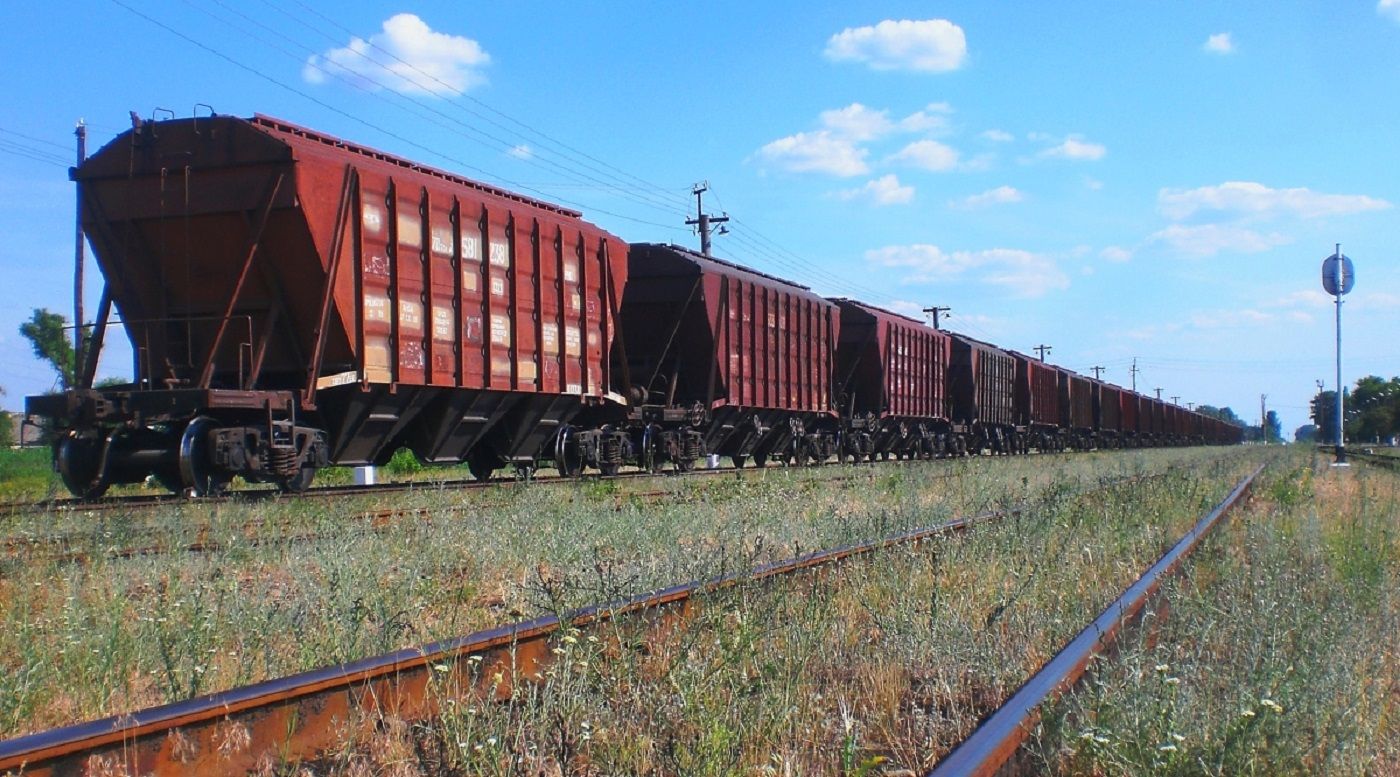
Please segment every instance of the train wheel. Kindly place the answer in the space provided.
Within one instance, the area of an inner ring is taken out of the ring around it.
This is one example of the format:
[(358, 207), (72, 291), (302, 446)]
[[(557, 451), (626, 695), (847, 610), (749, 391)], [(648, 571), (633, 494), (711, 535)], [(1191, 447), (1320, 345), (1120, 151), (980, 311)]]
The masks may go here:
[(766, 453), (754, 452), (752, 455), (753, 464), (755, 468), (765, 468), (768, 462), (768, 456)]
[(743, 469), (748, 461), (748, 457), (744, 455), (733, 455), (731, 458), (733, 465), (736, 469)]
[(285, 493), (302, 493), (309, 488), (314, 480), (316, 469), (313, 467), (303, 466), (297, 474), (279, 481), (278, 486)]
[(567, 477), (577, 477), (582, 471), (583, 467), (582, 456), (576, 443), (576, 429), (569, 425), (563, 425), (556, 436), (555, 455), (555, 464), (560, 476)]
[[(179, 488), (162, 478), (162, 482), (173, 491), (183, 491), (196, 497), (217, 496), (223, 492), (231, 480), (231, 475), (216, 471), (210, 459), (208, 447), (208, 432), (217, 427), (213, 418), (201, 416), (190, 421), (182, 434), (178, 448)], [(293, 479), (301, 478), (303, 474), (299, 473)], [(306, 479), (309, 486), (311, 475)]]
[(649, 473), (657, 474), (661, 472), (664, 464), (663, 447), (663, 433), (659, 426), (650, 423), (643, 429), (641, 467)]
[(73, 495), (81, 499), (98, 499), (105, 494), (110, 484), (101, 470), (100, 460), (103, 444), (97, 440), (85, 438), (70, 430), (58, 445), (55, 457), (59, 473), (64, 484)]

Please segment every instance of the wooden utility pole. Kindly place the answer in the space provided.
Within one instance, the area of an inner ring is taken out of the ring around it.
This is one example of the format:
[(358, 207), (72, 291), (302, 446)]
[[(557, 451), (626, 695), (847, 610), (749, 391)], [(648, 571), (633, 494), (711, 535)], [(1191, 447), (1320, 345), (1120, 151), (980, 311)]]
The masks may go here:
[(1095, 374), (1095, 380), (1101, 380), (1101, 375), (1105, 368), (1101, 366), (1094, 366), (1090, 368)]
[[(701, 253), (707, 257), (711, 256), (711, 225), (722, 224), (730, 219), (727, 214), (715, 217), (704, 212), (702, 200), (702, 194), (708, 190), (708, 182), (701, 182), (694, 185), (693, 192), (697, 201), (697, 217), (686, 221), (686, 225), (697, 226), (701, 239)], [(720, 234), (725, 234), (727, 230), (721, 226)]]
[(1132, 384), (1131, 387), (1134, 392), (1136, 392), (1136, 376), (1139, 371), (1136, 361), (1136, 357), (1134, 357), (1130, 372)]
[(922, 309), (924, 313), (931, 315), (932, 327), (936, 330), (940, 329), (940, 314), (951, 312), (951, 307), (930, 306)]
[(1044, 361), (1047, 354), (1051, 352), (1052, 348), (1050, 345), (1041, 344), (1034, 347), (1033, 350), (1037, 351), (1039, 360)]

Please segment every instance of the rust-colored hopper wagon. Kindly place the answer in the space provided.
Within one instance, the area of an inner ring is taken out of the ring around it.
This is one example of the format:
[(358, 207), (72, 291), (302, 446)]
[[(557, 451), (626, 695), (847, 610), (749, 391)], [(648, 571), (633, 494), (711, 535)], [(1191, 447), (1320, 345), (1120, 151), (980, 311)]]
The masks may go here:
[(1065, 437), (1062, 432), (1059, 390), (1059, 369), (1051, 365), (1019, 352), (1010, 351), (1015, 360), (1017, 425), (1024, 430), (1026, 446), (1043, 451), (1063, 450), (1065, 446)]
[(1093, 380), (1093, 410), (1096, 444), (1100, 449), (1124, 447), (1125, 431), (1121, 396), (1127, 391), (1120, 387), (1107, 383)]
[(1010, 353), (962, 334), (953, 334), (948, 376), (948, 392), (954, 429), (955, 453), (988, 451), (997, 453), (1011, 453), (1018, 447), (1015, 402), (1015, 359)]
[(840, 333), (836, 357), (836, 405), (847, 427), (842, 430), (842, 456), (855, 459), (932, 457), (946, 453), (951, 430), (946, 392), (946, 375), (950, 353), (950, 335), (916, 320), (861, 302), (844, 298), (833, 300), (840, 309)]
[(835, 305), (800, 285), (673, 245), (635, 244), (630, 248), (629, 280), (621, 311), (633, 403), (644, 416), (688, 409), (702, 438), (692, 443), (705, 453), (729, 456), (738, 467), (751, 460), (760, 466), (771, 459), (802, 462), (823, 460), (838, 452), (839, 431), (832, 396), (833, 357), (841, 322)]
[(76, 494), (93, 497), (112, 483), (133, 482), (153, 474), (175, 490), (217, 491), (234, 476), (304, 488), (316, 468), (329, 464), (382, 464), (402, 445), (427, 462), (467, 461), (479, 475), (508, 463), (529, 468), (571, 418), (589, 408), (616, 403), (609, 357), (627, 265), (627, 245), (570, 211), (262, 116), (251, 119), (216, 117), (143, 123), (116, 138), (76, 170), (83, 223), (107, 282), (97, 334), (116, 313), (136, 353), (134, 385), (93, 390), (94, 359), (86, 364), (79, 387), (63, 395), (31, 399), (30, 410), (49, 417), (61, 435), (55, 451), (64, 481)]

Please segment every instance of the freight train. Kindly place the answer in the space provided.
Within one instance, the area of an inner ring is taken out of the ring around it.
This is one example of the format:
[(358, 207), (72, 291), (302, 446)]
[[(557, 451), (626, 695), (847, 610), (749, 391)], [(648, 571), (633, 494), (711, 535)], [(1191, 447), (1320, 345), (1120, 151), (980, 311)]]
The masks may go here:
[[(45, 418), (53, 436), (55, 468), (75, 496), (97, 498), (111, 485), (155, 478), (176, 492), (219, 493), (235, 476), (300, 491), (327, 465), (381, 465), (404, 446), (424, 462), (463, 463), (481, 479), (504, 467), (612, 474), (624, 466), (688, 469), (707, 456), (727, 456), (735, 466), (1111, 447), (1238, 442), (1240, 428), (856, 300), (824, 298), (798, 284), (673, 245), (631, 244), (584, 220), (579, 213), (260, 115), (139, 122), (74, 169), (81, 223), (107, 283), (76, 385), (62, 393), (27, 398), (27, 413)], [(101, 341), (118, 322), (133, 346), (133, 383), (93, 388)]]

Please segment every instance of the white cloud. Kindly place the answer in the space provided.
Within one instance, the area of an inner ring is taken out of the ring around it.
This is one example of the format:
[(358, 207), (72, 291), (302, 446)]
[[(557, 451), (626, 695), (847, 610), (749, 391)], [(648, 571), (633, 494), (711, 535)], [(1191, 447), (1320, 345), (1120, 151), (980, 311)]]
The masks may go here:
[(957, 167), (960, 156), (956, 150), (938, 141), (926, 139), (910, 143), (891, 157), (890, 161), (901, 162), (930, 171), (939, 172), (951, 170)]
[(1235, 48), (1231, 33), (1227, 32), (1210, 35), (1203, 46), (1204, 51), (1219, 54), (1229, 54), (1234, 53)]
[(1400, 0), (1379, 0), (1377, 7), (1377, 12), (1382, 15), (1389, 17), (1396, 22), (1400, 22)]
[(1392, 206), (1387, 201), (1363, 195), (1324, 194), (1304, 188), (1274, 189), (1259, 183), (1234, 181), (1215, 186), (1207, 186), (1189, 190), (1162, 189), (1158, 196), (1159, 209), (1170, 218), (1183, 220), (1203, 211), (1225, 212), (1260, 217), (1291, 217), (1312, 218), (1386, 209)]
[(896, 175), (888, 174), (877, 179), (871, 180), (861, 187), (842, 191), (837, 193), (838, 199), (847, 200), (866, 199), (877, 205), (905, 204), (911, 201), (915, 193), (915, 189), (911, 186), (901, 185)]
[(457, 96), (487, 81), (481, 69), (490, 63), (490, 56), (477, 41), (432, 30), (422, 19), (412, 13), (399, 13), (383, 22), (382, 31), (364, 39), (353, 36), (348, 45), (311, 56), (303, 67), (302, 77), (311, 84), (322, 84), (328, 76), (344, 77), (371, 91), (386, 89), (406, 94), (440, 96)]
[(930, 104), (923, 109), (907, 116), (899, 122), (899, 128), (904, 131), (914, 133), (942, 133), (949, 130), (949, 121), (948, 117), (953, 111), (950, 105), (945, 102)]
[(1085, 175), (1083, 182), (1086, 188), (1093, 191), (1098, 191), (1104, 188), (1104, 183), (1100, 180)]
[(929, 320), (928, 316), (923, 309), (925, 305), (916, 302), (904, 300), (893, 300), (887, 307), (888, 310), (913, 318), (925, 321)]
[(1130, 261), (1133, 255), (1132, 251), (1119, 246), (1107, 246), (1098, 253), (1100, 257), (1110, 262), (1119, 263), (1124, 263)]
[(508, 155), (517, 159), (530, 159), (534, 157), (533, 149), (528, 144), (520, 144), (513, 147), (506, 152)]
[(889, 118), (887, 110), (875, 110), (858, 103), (853, 103), (845, 108), (827, 110), (820, 113), (819, 118), (823, 126), (838, 135), (857, 141), (869, 141), (885, 135), (894, 130), (894, 124)]
[(870, 170), (865, 161), (867, 151), (859, 147), (850, 139), (826, 130), (808, 133), (803, 132), (773, 141), (762, 147), (757, 153), (758, 157), (782, 169), (792, 172), (821, 172), (845, 178), (865, 174)]
[(1151, 235), (1149, 241), (1166, 245), (1176, 252), (1192, 257), (1202, 258), (1212, 256), (1222, 252), (1231, 253), (1258, 253), (1292, 242), (1289, 238), (1276, 234), (1265, 235), (1243, 227), (1231, 225), (1209, 224), (1193, 226), (1174, 224)]
[(959, 69), (967, 57), (965, 32), (957, 25), (945, 19), (918, 20), (883, 20), (876, 25), (845, 29), (829, 38), (824, 54), (829, 60), (861, 62), (876, 70), (911, 70), (927, 72), (947, 72)]
[(1003, 130), (997, 129), (988, 129), (980, 134), (980, 137), (990, 141), (1000, 143), (1010, 142), (1015, 139), (1012, 134)]
[(1046, 149), (1040, 152), (1039, 156), (1046, 158), (1059, 158), (1080, 161), (1095, 161), (1104, 157), (1107, 151), (1106, 147), (1100, 144), (1085, 141), (1076, 136), (1070, 136), (1058, 145)]
[(1024, 198), (1023, 193), (1014, 187), (1004, 185), (956, 201), (952, 204), (965, 208), (976, 208), (994, 205), (1021, 202)]
[(932, 284), (946, 282), (965, 276), (979, 282), (1004, 288), (1017, 297), (1038, 297), (1053, 289), (1063, 289), (1069, 286), (1068, 276), (1048, 257), (1023, 250), (998, 248), (972, 252), (966, 251), (947, 253), (936, 246), (925, 243), (868, 250), (864, 254), (866, 261), (872, 265), (908, 271), (900, 281), (905, 284)]

